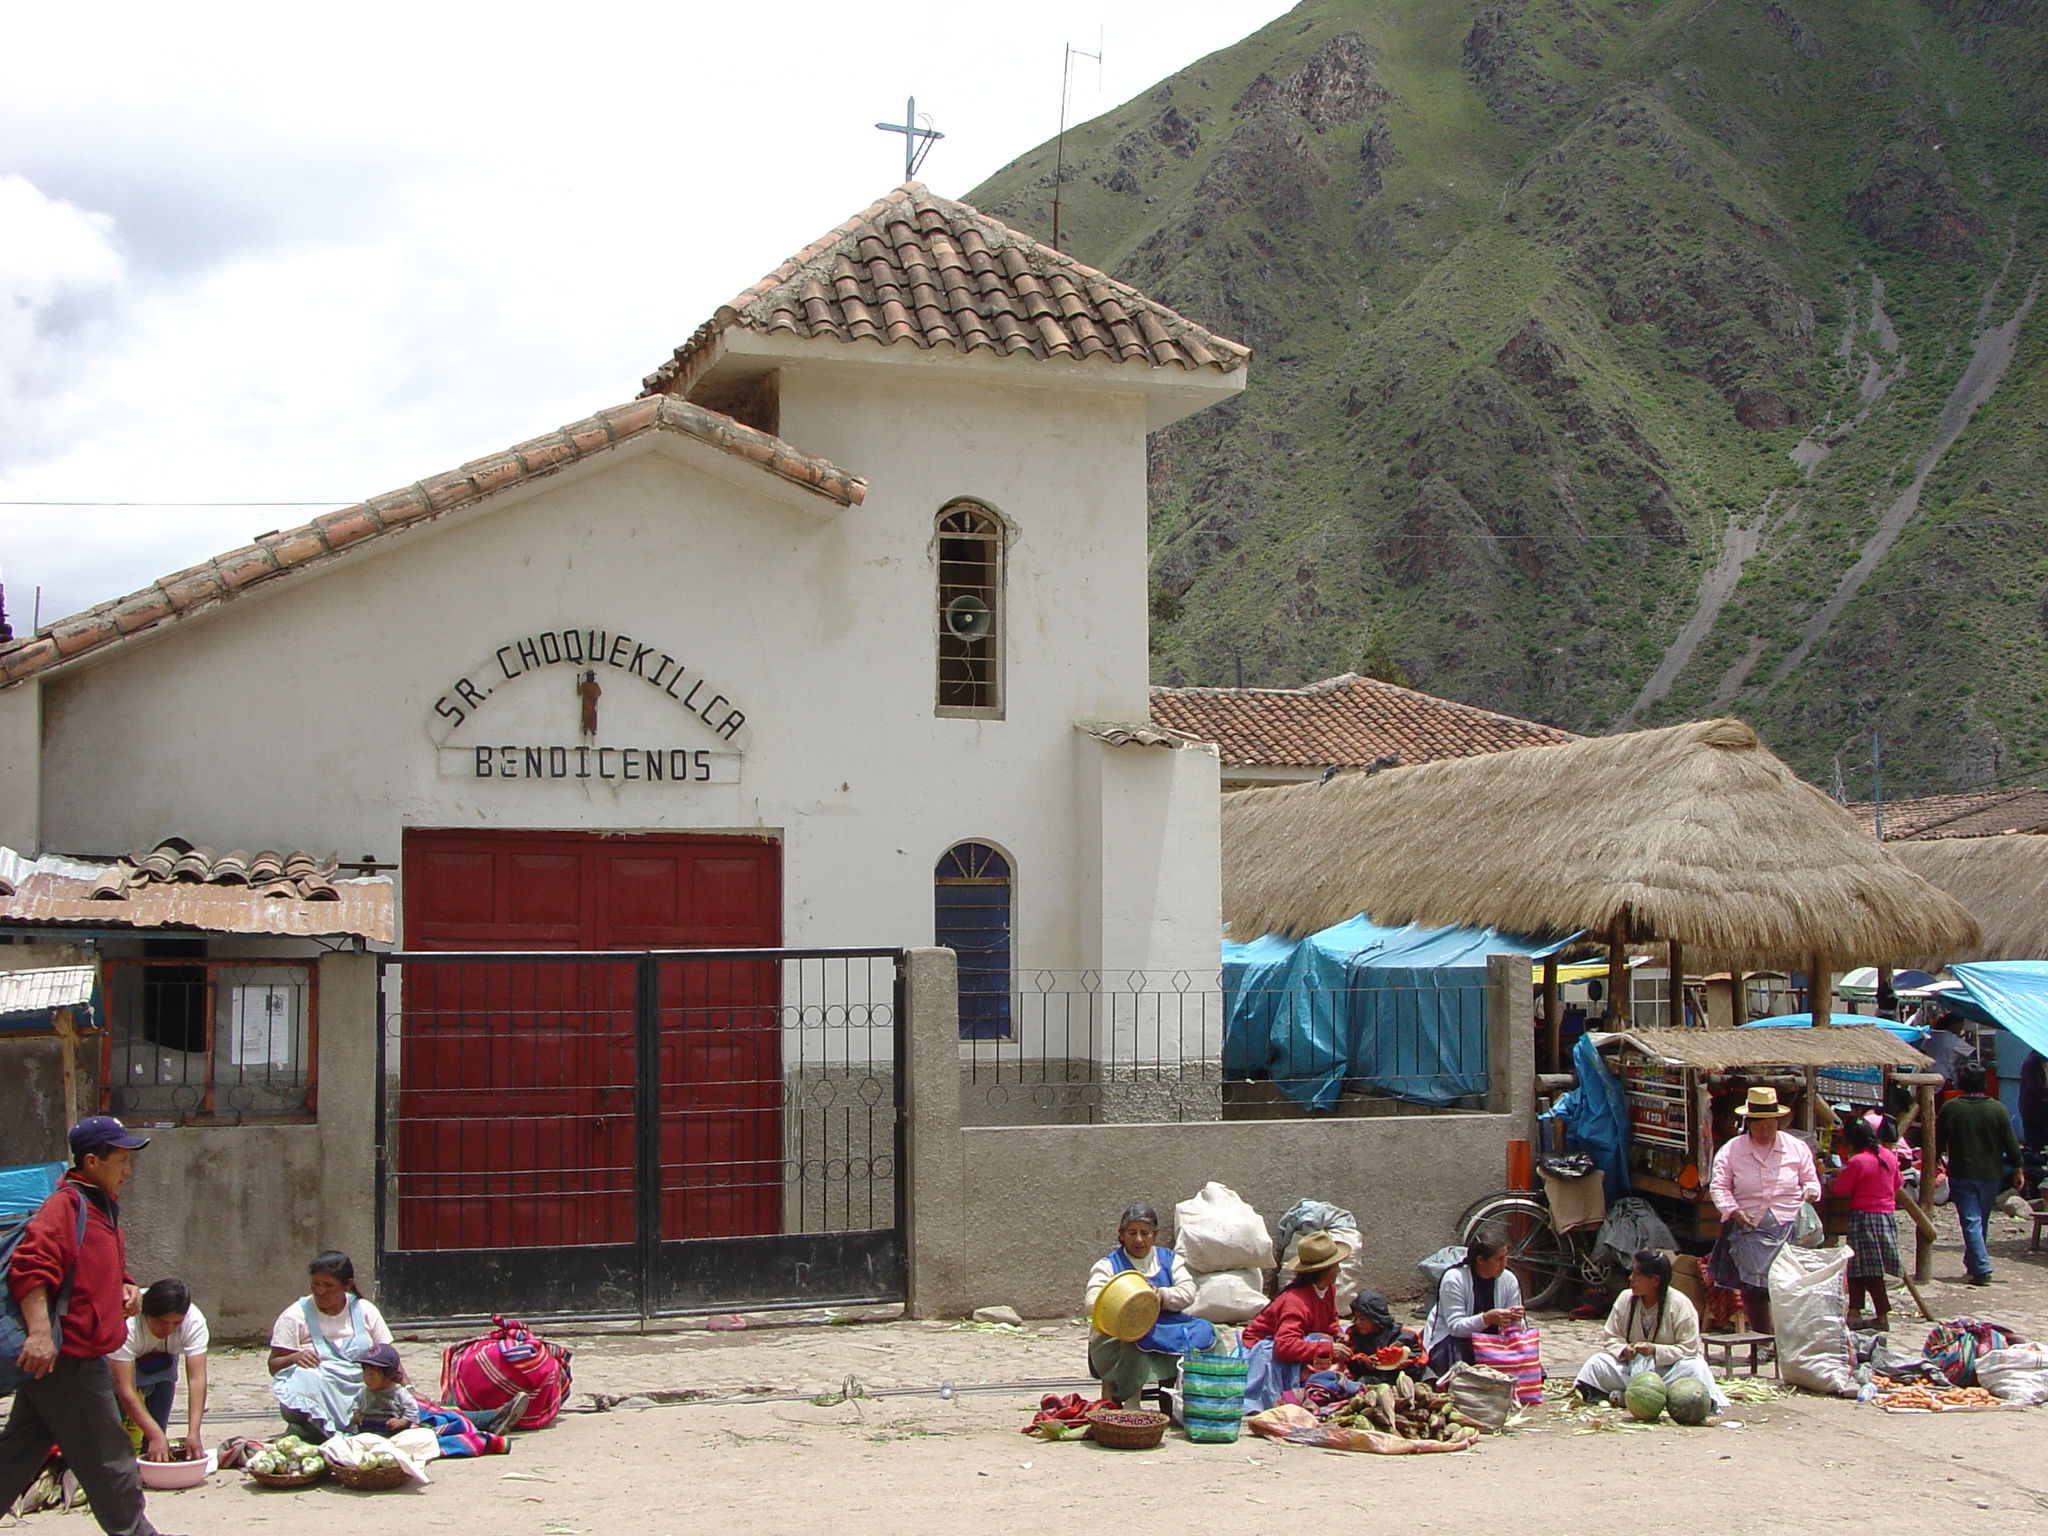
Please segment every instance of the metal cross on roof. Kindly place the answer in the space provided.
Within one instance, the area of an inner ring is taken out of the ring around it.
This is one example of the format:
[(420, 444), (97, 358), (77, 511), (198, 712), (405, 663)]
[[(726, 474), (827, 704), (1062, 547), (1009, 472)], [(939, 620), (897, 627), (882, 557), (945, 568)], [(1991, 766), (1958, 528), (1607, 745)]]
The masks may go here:
[(902, 125), (877, 122), (874, 126), (880, 130), (904, 135), (904, 181), (914, 180), (917, 169), (934, 141), (943, 138), (944, 134), (928, 127), (919, 126), (913, 96), (906, 100), (906, 108)]

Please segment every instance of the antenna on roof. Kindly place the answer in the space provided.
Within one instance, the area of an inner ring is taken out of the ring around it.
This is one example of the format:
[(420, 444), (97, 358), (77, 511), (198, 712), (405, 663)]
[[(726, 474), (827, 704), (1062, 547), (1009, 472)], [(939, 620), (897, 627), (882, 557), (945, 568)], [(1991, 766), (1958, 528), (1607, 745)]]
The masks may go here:
[(1059, 125), (1056, 141), (1056, 164), (1054, 178), (1050, 245), (1056, 250), (1061, 248), (1060, 221), (1061, 191), (1064, 179), (1063, 150), (1069, 100), (1072, 61), (1076, 56), (1097, 61), (1099, 91), (1103, 50), (1099, 33), (1097, 52), (1087, 53), (1066, 43), (1063, 64)]
[[(904, 138), (904, 181), (914, 180), (933, 143), (946, 135), (928, 126), (921, 126), (913, 97), (907, 98), (903, 124), (878, 122), (874, 125), (878, 130), (902, 134)], [(928, 125), (931, 117), (927, 113), (922, 121)]]

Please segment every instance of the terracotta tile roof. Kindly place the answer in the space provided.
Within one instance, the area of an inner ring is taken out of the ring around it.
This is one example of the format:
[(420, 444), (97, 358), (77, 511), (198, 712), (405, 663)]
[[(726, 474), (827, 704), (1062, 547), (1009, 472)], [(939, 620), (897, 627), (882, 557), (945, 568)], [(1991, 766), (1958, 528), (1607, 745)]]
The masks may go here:
[(866, 481), (824, 460), (804, 454), (775, 437), (674, 397), (661, 397), (612, 407), (501, 452), (351, 507), (324, 514), (299, 527), (265, 535), (256, 542), (165, 578), (142, 590), (73, 615), (0, 650), (0, 687), (10, 686), (53, 665), (228, 600), (243, 591), (465, 507), (508, 487), (535, 481), (610, 448), (652, 432), (674, 432), (695, 439), (842, 506), (859, 506), (866, 494)]
[[(2022, 787), (1969, 790), (1950, 794), (1885, 801), (1883, 811), (1885, 841), (1984, 836), (2015, 832), (2048, 832), (2048, 788)], [(1874, 805), (1863, 801), (1845, 808), (1875, 835)]]
[(959, 202), (941, 197), (911, 180), (796, 255), (720, 309), (644, 383), (648, 393), (686, 393), (715, 351), (716, 338), (730, 328), (887, 345), (906, 341), (920, 348), (1081, 360), (1091, 358), (1230, 373), (1246, 366), (1249, 349), (1216, 336), (1139, 292)]
[(1561, 729), (1492, 712), (1350, 673), (1295, 689), (1235, 688), (1152, 688), (1153, 721), (1216, 743), (1226, 765), (1303, 767), (1365, 767), (1394, 753), (1402, 765), (1574, 741), (1578, 737)]

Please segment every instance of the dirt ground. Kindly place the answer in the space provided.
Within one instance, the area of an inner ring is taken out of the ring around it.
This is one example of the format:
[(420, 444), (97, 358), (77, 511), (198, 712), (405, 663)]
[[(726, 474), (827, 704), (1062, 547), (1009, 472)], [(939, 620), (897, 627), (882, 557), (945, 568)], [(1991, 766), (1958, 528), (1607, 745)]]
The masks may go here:
[[(2048, 1510), (2048, 1408), (1937, 1416), (1888, 1414), (1868, 1406), (1801, 1395), (1735, 1408), (1715, 1427), (1593, 1431), (1573, 1409), (1545, 1404), (1524, 1425), (1465, 1454), (1391, 1458), (1290, 1447), (1245, 1437), (1232, 1446), (1196, 1445), (1174, 1435), (1156, 1452), (1113, 1452), (1086, 1442), (1047, 1444), (1019, 1434), (1042, 1390), (1080, 1386), (1086, 1334), (1078, 1319), (1052, 1319), (1011, 1331), (909, 1321), (562, 1337), (576, 1349), (573, 1409), (551, 1430), (516, 1437), (509, 1457), (432, 1464), (433, 1486), (411, 1492), (362, 1496), (329, 1484), (298, 1492), (262, 1491), (227, 1473), (196, 1490), (151, 1495), (151, 1516), (165, 1532), (270, 1533), (401, 1522), (406, 1529), (516, 1536), (675, 1536), (754, 1523), (773, 1531), (830, 1519), (841, 1531), (969, 1529), (1316, 1529), (1390, 1517), (1410, 1531), (1460, 1536), (1487, 1530), (1708, 1527), (1719, 1532), (1797, 1532), (1908, 1513), (1942, 1531), (2017, 1532)], [(1996, 1285), (1965, 1287), (1952, 1215), (1944, 1211), (1933, 1284), (1922, 1288), (1937, 1316), (1977, 1315), (2048, 1337), (2048, 1255), (2025, 1252), (2030, 1222), (1994, 1218)], [(271, 1424), (260, 1349), (216, 1350), (210, 1440)], [(1544, 1317), (1546, 1368), (1566, 1379), (1592, 1346), (1597, 1323)], [(21, 1520), (18, 1536), (85, 1536), (96, 1528), (82, 1510)], [(401, 1339), (416, 1378), (436, 1377), (440, 1336)], [(1894, 1323), (1910, 1314), (1901, 1291)]]

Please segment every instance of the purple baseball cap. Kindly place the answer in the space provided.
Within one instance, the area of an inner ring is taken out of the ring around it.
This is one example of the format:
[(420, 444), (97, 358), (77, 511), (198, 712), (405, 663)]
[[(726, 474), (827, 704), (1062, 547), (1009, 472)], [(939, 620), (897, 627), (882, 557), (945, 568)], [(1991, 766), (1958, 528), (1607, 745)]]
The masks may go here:
[(116, 1149), (136, 1150), (150, 1145), (150, 1139), (134, 1135), (118, 1119), (111, 1116), (93, 1116), (81, 1120), (70, 1129), (68, 1137), (70, 1148), (74, 1156)]

